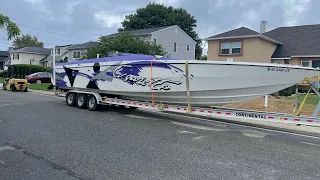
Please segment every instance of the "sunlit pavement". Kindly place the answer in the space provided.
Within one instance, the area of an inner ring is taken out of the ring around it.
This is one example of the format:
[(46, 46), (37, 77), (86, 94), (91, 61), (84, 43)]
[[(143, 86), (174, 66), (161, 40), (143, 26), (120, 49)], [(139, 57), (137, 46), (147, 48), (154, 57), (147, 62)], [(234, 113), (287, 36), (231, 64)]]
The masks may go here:
[(320, 175), (319, 167), (320, 161), (320, 140), (316, 138), (288, 134), (228, 124), (214, 123), (210, 125), (193, 124), (183, 121), (174, 121), (170, 116), (160, 117), (155, 114), (134, 110), (106, 107), (98, 111), (90, 111), (66, 106), (63, 98), (19, 92), (0, 91), (0, 179), (136, 179), (140, 180), (147, 179), (262, 179), (318, 179)]

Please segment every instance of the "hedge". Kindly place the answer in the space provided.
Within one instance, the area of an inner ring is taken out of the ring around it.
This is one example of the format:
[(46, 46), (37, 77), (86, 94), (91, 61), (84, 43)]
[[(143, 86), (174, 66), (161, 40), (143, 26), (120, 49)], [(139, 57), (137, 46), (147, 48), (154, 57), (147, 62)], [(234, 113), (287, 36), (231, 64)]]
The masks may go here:
[[(46, 67), (38, 65), (31, 65), (31, 66), (28, 64), (16, 64), (14, 70), (14, 74), (18, 77), (22, 77), (23, 79), (25, 75), (27, 75), (38, 72), (50, 72), (50, 67)], [(2, 71), (4, 72), (0, 72), (0, 76), (6, 76), (7, 71)]]
[(0, 72), (0, 77), (2, 77), (6, 76), (7, 72), (6, 70)]
[(296, 85), (294, 85), (292, 86), (287, 88), (280, 91), (279, 90), (279, 95), (282, 96), (290, 96), (296, 93)]

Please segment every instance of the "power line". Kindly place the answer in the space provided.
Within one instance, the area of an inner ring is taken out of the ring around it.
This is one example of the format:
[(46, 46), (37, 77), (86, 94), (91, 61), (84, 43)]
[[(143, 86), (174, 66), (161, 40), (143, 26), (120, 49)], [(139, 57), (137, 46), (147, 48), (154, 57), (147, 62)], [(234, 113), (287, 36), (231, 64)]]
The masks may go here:
[(76, 37), (69, 36), (61, 34), (60, 34), (53, 32), (48, 31), (36, 28), (24, 25), (17, 23), (16, 23), (17, 25), (28, 28), (36, 30), (43, 32), (52, 34), (64, 37), (71, 38), (75, 39), (88, 41), (92, 41), (93, 40), (84, 39)]
[(6, 45), (11, 46), (11, 44), (5, 43), (0, 42), (1, 45)]

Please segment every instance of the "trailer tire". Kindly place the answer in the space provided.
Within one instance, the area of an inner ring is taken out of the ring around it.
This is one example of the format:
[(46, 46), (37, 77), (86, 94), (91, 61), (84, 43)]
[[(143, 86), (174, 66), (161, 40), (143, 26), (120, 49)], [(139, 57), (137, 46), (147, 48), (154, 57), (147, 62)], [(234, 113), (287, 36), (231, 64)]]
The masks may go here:
[(76, 94), (72, 92), (68, 92), (70, 93), (67, 93), (65, 99), (66, 97), (66, 102), (68, 106), (75, 106), (76, 102)]
[(88, 109), (92, 111), (96, 110), (98, 107), (98, 105), (96, 97), (93, 95), (89, 95), (87, 99), (87, 109)]
[(87, 96), (84, 94), (78, 94), (76, 97), (76, 106), (79, 108), (86, 108), (87, 106)]

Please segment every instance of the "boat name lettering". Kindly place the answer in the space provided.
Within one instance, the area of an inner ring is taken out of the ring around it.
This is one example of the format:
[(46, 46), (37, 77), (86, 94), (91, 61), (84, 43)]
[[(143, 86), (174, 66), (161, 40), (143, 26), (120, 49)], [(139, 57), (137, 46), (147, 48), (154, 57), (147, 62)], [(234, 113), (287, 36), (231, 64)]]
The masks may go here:
[(266, 116), (266, 115), (261, 114), (257, 114), (249, 113), (251, 114), (247, 113), (236, 113), (236, 116), (247, 117), (254, 118), (267, 119)]
[(286, 68), (267, 68), (268, 71), (281, 72), (290, 72), (290, 69)]
[[(112, 77), (123, 80), (125, 82), (132, 82), (136, 85), (141, 86), (146, 86), (150, 87), (150, 80), (145, 77), (138, 76), (130, 74), (124, 73), (124, 74), (121, 72), (122, 68), (122, 66), (121, 66), (115, 70)], [(151, 90), (170, 90), (171, 88), (170, 84), (171, 84), (179, 85), (183, 83), (179, 81), (174, 81), (167, 78), (163, 79), (164, 78), (152, 78), (152, 86)], [(125, 66), (128, 67), (128, 65)]]

